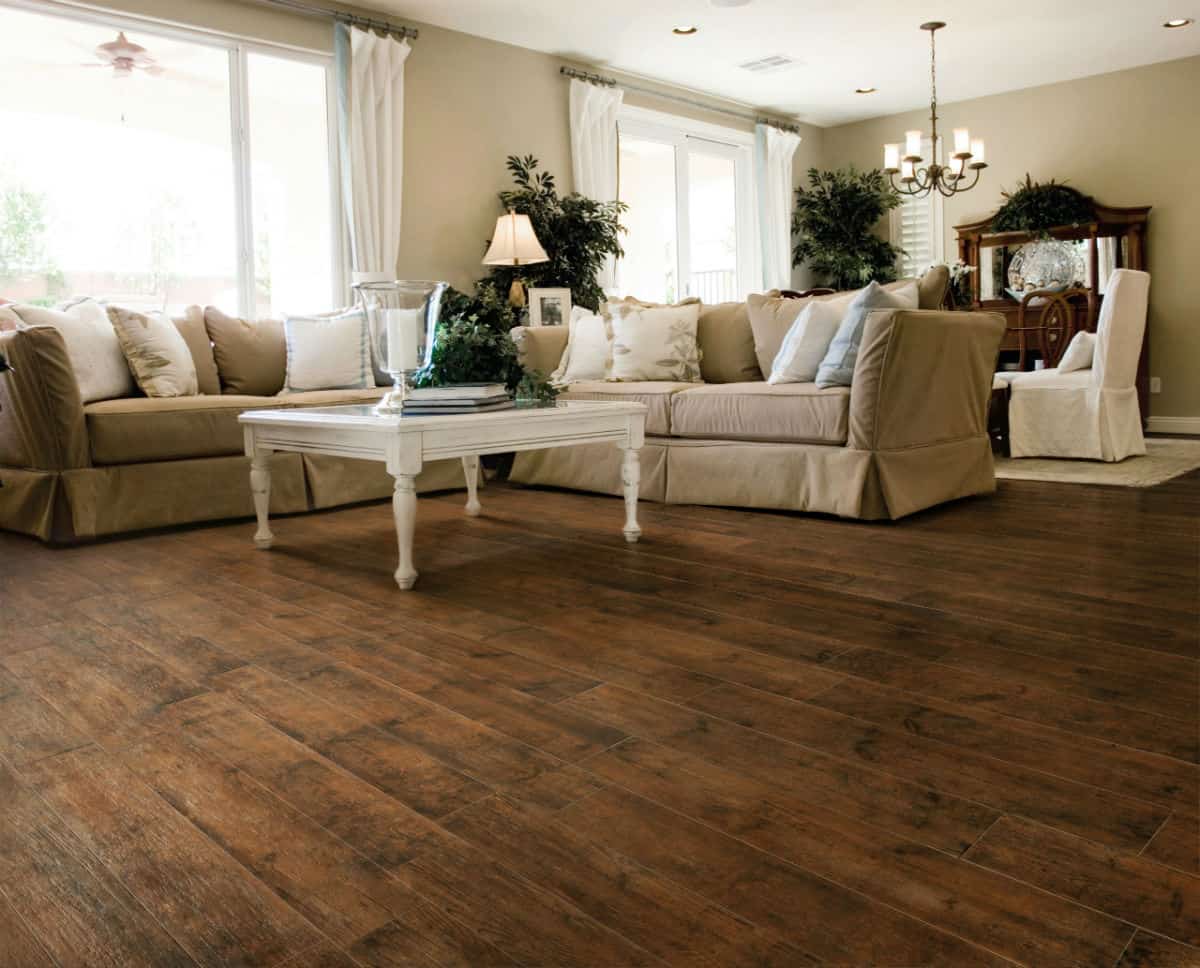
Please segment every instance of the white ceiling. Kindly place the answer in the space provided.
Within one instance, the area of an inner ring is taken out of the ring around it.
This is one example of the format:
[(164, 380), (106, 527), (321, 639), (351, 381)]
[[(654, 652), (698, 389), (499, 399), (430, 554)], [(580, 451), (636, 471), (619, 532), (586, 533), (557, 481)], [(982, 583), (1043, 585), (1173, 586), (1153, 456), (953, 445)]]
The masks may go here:
[[(938, 34), (939, 99), (948, 102), (1200, 54), (1200, 24), (1169, 31), (1160, 25), (1170, 17), (1200, 17), (1200, 0), (958, 0), (954, 2), (883, 0), (754, 0), (740, 8), (720, 8), (705, 0), (366, 0), (364, 4), (396, 15), (558, 55), (566, 59), (637, 74), (793, 116), (820, 125), (832, 125), (921, 107), (929, 103), (928, 35), (916, 28), (925, 20), (945, 20), (949, 26)], [(801, 63), (773, 74), (755, 75), (739, 68), (740, 63), (781, 53)], [(674, 37), (672, 27), (695, 25), (700, 31), (691, 37)], [(876, 95), (855, 95), (855, 87), (878, 87)]]

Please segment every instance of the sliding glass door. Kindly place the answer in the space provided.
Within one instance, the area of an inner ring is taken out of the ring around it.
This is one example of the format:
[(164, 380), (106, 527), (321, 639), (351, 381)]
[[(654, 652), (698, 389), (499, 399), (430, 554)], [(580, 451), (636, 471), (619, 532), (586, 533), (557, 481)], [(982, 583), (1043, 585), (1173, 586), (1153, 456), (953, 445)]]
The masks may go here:
[(6, 48), (0, 71), (0, 297), (51, 304), (88, 295), (137, 309), (177, 311), (190, 303), (211, 304), (245, 315), (325, 311), (341, 301), (341, 247), (329, 125), (329, 57), (248, 45), (232, 39), (71, 8), (11, 6), (0, 0), (0, 33)]
[(722, 140), (720, 131), (695, 132), (685, 121), (678, 125), (626, 118), (620, 124), (620, 197), (630, 208), (623, 221), (629, 231), (622, 242), (626, 255), (618, 264), (617, 279), (619, 293), (651, 301), (673, 302), (692, 296), (709, 303), (739, 300), (758, 286), (759, 261), (754, 223), (751, 149), (741, 132), (728, 131), (729, 140)]

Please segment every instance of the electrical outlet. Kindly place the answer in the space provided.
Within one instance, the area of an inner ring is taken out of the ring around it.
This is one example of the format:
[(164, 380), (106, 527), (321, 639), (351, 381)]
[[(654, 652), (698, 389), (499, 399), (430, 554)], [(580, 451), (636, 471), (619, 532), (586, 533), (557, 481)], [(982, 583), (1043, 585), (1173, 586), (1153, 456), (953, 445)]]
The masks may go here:
[(1160, 377), (1151, 377), (1149, 382), (1150, 384), (1150, 394), (1160, 394), (1162, 391), (1162, 381)]

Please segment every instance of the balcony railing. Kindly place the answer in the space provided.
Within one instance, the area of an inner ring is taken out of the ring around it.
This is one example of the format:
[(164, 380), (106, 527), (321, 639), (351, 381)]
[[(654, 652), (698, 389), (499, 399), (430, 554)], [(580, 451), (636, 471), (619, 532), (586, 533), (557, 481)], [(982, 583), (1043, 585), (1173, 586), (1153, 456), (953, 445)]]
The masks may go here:
[(733, 301), (737, 300), (736, 270), (732, 268), (690, 273), (689, 295), (700, 299), (703, 303), (710, 304)]

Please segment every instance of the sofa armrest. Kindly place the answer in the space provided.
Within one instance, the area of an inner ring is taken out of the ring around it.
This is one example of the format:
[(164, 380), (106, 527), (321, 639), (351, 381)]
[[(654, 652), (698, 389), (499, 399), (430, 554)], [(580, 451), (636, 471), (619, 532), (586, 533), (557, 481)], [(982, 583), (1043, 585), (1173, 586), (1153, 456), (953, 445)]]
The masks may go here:
[(866, 322), (851, 387), (848, 448), (873, 451), (907, 450), (987, 435), (986, 414), (999, 347), (1006, 326), (1003, 317), (996, 313), (911, 310), (884, 310), (872, 312)]
[(77, 383), (61, 335), (53, 327), (32, 327), (27, 329), (0, 332), (0, 350), (13, 369), (0, 378), (0, 465), (45, 470), (60, 470), (90, 466), (90, 453), (85, 418)]
[(558, 368), (568, 341), (568, 326), (541, 326), (539, 327), (516, 327), (510, 332), (517, 346), (521, 365), (527, 372), (538, 371), (545, 379)]

